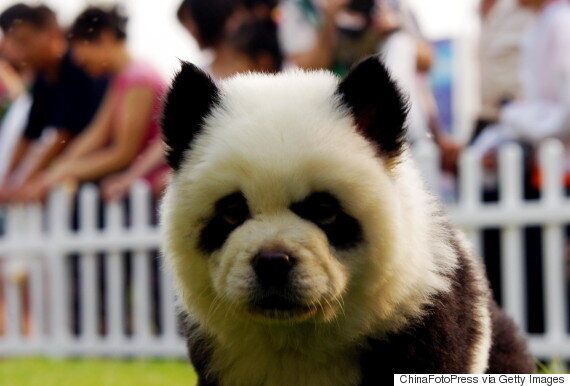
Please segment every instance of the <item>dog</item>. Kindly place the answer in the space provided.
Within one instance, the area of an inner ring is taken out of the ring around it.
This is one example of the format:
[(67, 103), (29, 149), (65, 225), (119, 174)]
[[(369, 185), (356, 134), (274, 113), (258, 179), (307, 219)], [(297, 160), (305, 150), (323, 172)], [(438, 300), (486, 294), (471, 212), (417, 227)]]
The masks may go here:
[(356, 65), (342, 81), (327, 71), (290, 70), (276, 75), (256, 74), (238, 75), (219, 84), (195, 66), (184, 62), (165, 100), (162, 124), (168, 163), (175, 171), (160, 208), (164, 241), (163, 253), (168, 267), (172, 270), (179, 298), (188, 320), (188, 345), (190, 358), (198, 373), (200, 385), (376, 385), (393, 382), (393, 373), (532, 373), (535, 364), (514, 324), (493, 302), (480, 260), (473, 255), (461, 233), (451, 226), (438, 202), (428, 193), (411, 158), (405, 132), (407, 109), (404, 97), (380, 60), (373, 56)]

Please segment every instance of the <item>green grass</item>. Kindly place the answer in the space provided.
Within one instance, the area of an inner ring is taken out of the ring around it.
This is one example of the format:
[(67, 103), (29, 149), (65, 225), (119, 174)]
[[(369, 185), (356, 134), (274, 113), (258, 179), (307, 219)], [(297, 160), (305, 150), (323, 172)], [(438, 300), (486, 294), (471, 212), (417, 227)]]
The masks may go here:
[[(196, 375), (187, 361), (174, 361), (112, 360), (94, 359), (60, 360), (36, 358), (30, 359), (18, 359), (0, 360), (0, 386), (192, 386), (196, 385)], [(559, 361), (554, 361), (546, 365), (538, 363), (538, 369), (540, 373), (567, 372)]]
[(537, 369), (539, 374), (567, 374), (569, 370), (564, 362), (558, 358), (554, 358), (547, 363), (544, 363), (537, 361)]
[(188, 362), (184, 361), (100, 360), (64, 360), (42, 359), (16, 359), (4, 360), (0, 359), (0, 386), (164, 386), (196, 386), (196, 376)]

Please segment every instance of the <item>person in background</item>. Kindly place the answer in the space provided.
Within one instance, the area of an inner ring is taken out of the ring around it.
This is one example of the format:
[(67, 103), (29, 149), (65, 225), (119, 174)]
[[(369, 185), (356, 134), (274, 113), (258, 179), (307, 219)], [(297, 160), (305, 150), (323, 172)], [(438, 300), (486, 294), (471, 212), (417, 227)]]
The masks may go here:
[(36, 74), (32, 87), (32, 104), (22, 138), (18, 140), (12, 155), (5, 182), (0, 188), (0, 200), (4, 201), (19, 198), (22, 187), (49, 165), (53, 159), (65, 149), (70, 140), (82, 132), (93, 116), (98, 107), (105, 90), (106, 84), (105, 80), (94, 80), (78, 67), (72, 59), (67, 40), (64, 33), (58, 24), (54, 12), (44, 5), (30, 6), (19, 3), (5, 10), (0, 16), (0, 25), (6, 42), (17, 49), (23, 64)]
[(260, 20), (269, 19), (275, 19), (276, 14), (278, 10), (279, 0), (241, 0), (242, 4), (248, 13), (250, 17)]
[(310, 0), (282, 0), (280, 4), (279, 37), (283, 51), (289, 62), (301, 68), (311, 69), (330, 68), (333, 62), (333, 53), (338, 40), (336, 22), (336, 15), (348, 4), (349, 0), (334, 0), (317, 2)]
[(523, 42), (522, 70), (521, 74), (523, 87), (522, 98), (506, 106), (501, 114), (500, 122), (506, 126), (510, 126), (516, 137), (534, 144), (545, 138), (552, 137), (560, 138), (567, 143), (570, 135), (570, 4), (567, 0), (519, 0), (520, 4), (534, 12), (538, 18)]
[[(251, 71), (271, 73), (278, 72), (281, 68), (283, 60), (278, 41), (275, 22), (270, 18), (268, 14), (257, 8), (257, 13), (253, 13), (254, 16), (247, 20), (226, 38), (224, 43), (228, 52), (232, 52), (233, 62), (232, 74)], [(107, 201), (119, 200), (126, 196), (135, 182), (157, 169), (163, 172), (153, 174), (153, 192), (157, 197), (161, 194), (169, 178), (169, 172), (160, 167), (164, 164), (163, 147), (162, 140), (158, 139), (126, 170), (105, 178), (101, 184), (103, 196)]]
[(158, 72), (146, 63), (133, 59), (127, 48), (126, 41), (126, 27), (127, 19), (115, 8), (109, 10), (95, 7), (89, 7), (77, 17), (70, 30), (69, 34), (75, 59), (80, 66), (93, 76), (109, 76), (112, 80), (103, 102), (94, 119), (89, 126), (46, 171), (36, 178), (28, 187), (25, 199), (32, 200), (42, 198), (49, 189), (64, 182), (79, 183), (89, 181), (96, 182), (108, 175), (125, 169), (151, 144), (159, 137), (158, 119), (161, 109), (161, 100), (167, 86)]
[(204, 69), (216, 78), (222, 78), (236, 74), (234, 51), (230, 49), (226, 43), (226, 39), (229, 32), (236, 29), (241, 24), (245, 17), (245, 13), (240, 0), (185, 0), (180, 4), (177, 14), (177, 18), (182, 25), (196, 41), (200, 49), (211, 54), (211, 61)]
[[(481, 34), (479, 46), (481, 106), (470, 142), (475, 142), (486, 127), (498, 121), (502, 106), (510, 101), (521, 97), (521, 82), (520, 77), (522, 42), (522, 37), (533, 23), (534, 17), (530, 11), (517, 4), (517, 0), (482, 0), (480, 4), (481, 26)], [(500, 305), (502, 301), (501, 254), (501, 233), (499, 229), (490, 228), (482, 230), (482, 249), (487, 275), (495, 298)], [(496, 174), (496, 160), (488, 157), (485, 162), (484, 180), (485, 184), (482, 196), (484, 202), (497, 202), (499, 198)], [(536, 235), (538, 230), (526, 228), (525, 233), (525, 248), (527, 255), (540, 256), (540, 234)], [(533, 257), (526, 259), (531, 271), (537, 271), (533, 264), (540, 264), (540, 259)], [(529, 285), (536, 294), (541, 286), (529, 276)], [(541, 331), (540, 323), (533, 322), (529, 324), (534, 330)], [(529, 306), (530, 314), (541, 314), (534, 311), (542, 305)], [(533, 197), (534, 193), (525, 188), (525, 198)]]
[(521, 97), (520, 60), (521, 62), (522, 37), (532, 24), (535, 18), (531, 11), (517, 4), (517, 0), (482, 0), (480, 7), (480, 11), (482, 22), (479, 48), (480, 72), (481, 108), (472, 138), (476, 138), (485, 127), (498, 121), (501, 107), (506, 103)]
[(565, 0), (519, 0), (519, 4), (533, 11), (538, 17), (523, 40), (520, 74), (522, 85), (522, 91), (520, 97), (507, 104), (501, 109), (499, 118), (496, 124), (488, 126), (474, 143), (474, 147), (482, 154), (493, 154), (499, 145), (508, 141), (519, 141), (534, 146), (544, 139), (554, 137), (567, 142), (570, 137), (570, 54), (570, 3)]
[(12, 44), (10, 40), (2, 39), (0, 43), (0, 162), (0, 187), (5, 181), (12, 158), (13, 151), (24, 130), (27, 123), (32, 101), (31, 97), (27, 90), (32, 78), (32, 74), (25, 66), (21, 66), (22, 61), (19, 55), (17, 48)]
[(409, 98), (410, 111), (408, 117), (408, 138), (412, 143), (432, 138), (440, 149), (443, 170), (454, 171), (457, 160), (461, 147), (442, 129), (438, 115), (438, 111), (428, 78), (433, 63), (431, 46), (422, 35), (413, 15), (404, 2), (382, 0), (378, 2), (374, 19), (374, 27), (382, 39), (378, 47), (379, 52), (390, 71)]
[(270, 18), (257, 18), (255, 17), (243, 22), (227, 39), (228, 49), (232, 51), (236, 62), (236, 73), (248, 72), (250, 71), (257, 72), (274, 73), (281, 70), (283, 63), (283, 58), (279, 43), (277, 36), (277, 27), (275, 22)]
[(373, 11), (375, 7), (375, 0), (281, 0), (280, 5), (280, 14), (278, 28), (280, 42), (287, 62), (295, 66), (308, 69), (330, 69), (339, 75), (344, 75), (350, 67), (364, 57), (375, 53), (379, 38), (372, 27)]

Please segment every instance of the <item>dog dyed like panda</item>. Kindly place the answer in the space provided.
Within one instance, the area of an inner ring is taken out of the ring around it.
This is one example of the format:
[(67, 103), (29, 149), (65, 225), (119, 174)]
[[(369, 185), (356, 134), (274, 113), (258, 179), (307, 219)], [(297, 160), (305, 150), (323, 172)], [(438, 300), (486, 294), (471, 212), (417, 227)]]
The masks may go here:
[(169, 149), (167, 157), (175, 172), (161, 207), (165, 257), (171, 269), (189, 321), (188, 342), (190, 357), (199, 375), (201, 385), (369, 385), (392, 384), (393, 373), (431, 373), (532, 372), (533, 362), (512, 322), (493, 303), (480, 261), (471, 254), (460, 233), (449, 224), (439, 205), (426, 191), (405, 141), (406, 105), (384, 66), (374, 57), (359, 63), (342, 82), (327, 72), (290, 71), (276, 75), (247, 74), (234, 77), (218, 85), (192, 64), (184, 64), (174, 81), (164, 107), (163, 134)]

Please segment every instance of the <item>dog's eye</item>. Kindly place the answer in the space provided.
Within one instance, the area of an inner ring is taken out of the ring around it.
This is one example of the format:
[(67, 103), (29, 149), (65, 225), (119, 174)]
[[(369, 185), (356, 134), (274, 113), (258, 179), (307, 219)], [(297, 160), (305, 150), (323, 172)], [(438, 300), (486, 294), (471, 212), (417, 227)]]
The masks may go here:
[(226, 240), (232, 232), (250, 218), (250, 214), (246, 198), (239, 192), (235, 192), (219, 200), (215, 205), (215, 213), (205, 225), (201, 232), (199, 242), (199, 246), (204, 252), (211, 253), (222, 247)]
[(316, 192), (311, 194), (301, 201), (291, 204), (290, 210), (297, 215), (302, 218), (312, 222), (321, 228), (325, 233), (331, 244), (337, 248), (344, 249), (353, 247), (359, 243), (362, 239), (362, 230), (359, 222), (344, 211), (339, 201), (332, 195), (326, 192)]
[(337, 218), (339, 210), (338, 206), (332, 203), (328, 202), (319, 202), (312, 208), (311, 213), (312, 220), (319, 224), (324, 225), (329, 225), (335, 222)]
[(245, 208), (241, 205), (237, 204), (233, 204), (223, 208), (220, 214), (224, 221), (232, 225), (237, 225), (245, 221), (248, 216), (248, 212), (246, 206)]
[(302, 217), (307, 219), (315, 223), (320, 226), (327, 226), (333, 224), (337, 221), (338, 217), (341, 212), (340, 206), (337, 200), (328, 194), (322, 193), (313, 194), (303, 201), (292, 205), (291, 209)]
[(238, 195), (232, 195), (227, 197), (218, 203), (217, 212), (224, 222), (230, 225), (238, 225), (246, 221), (249, 216), (249, 210), (245, 198), (240, 194)]

